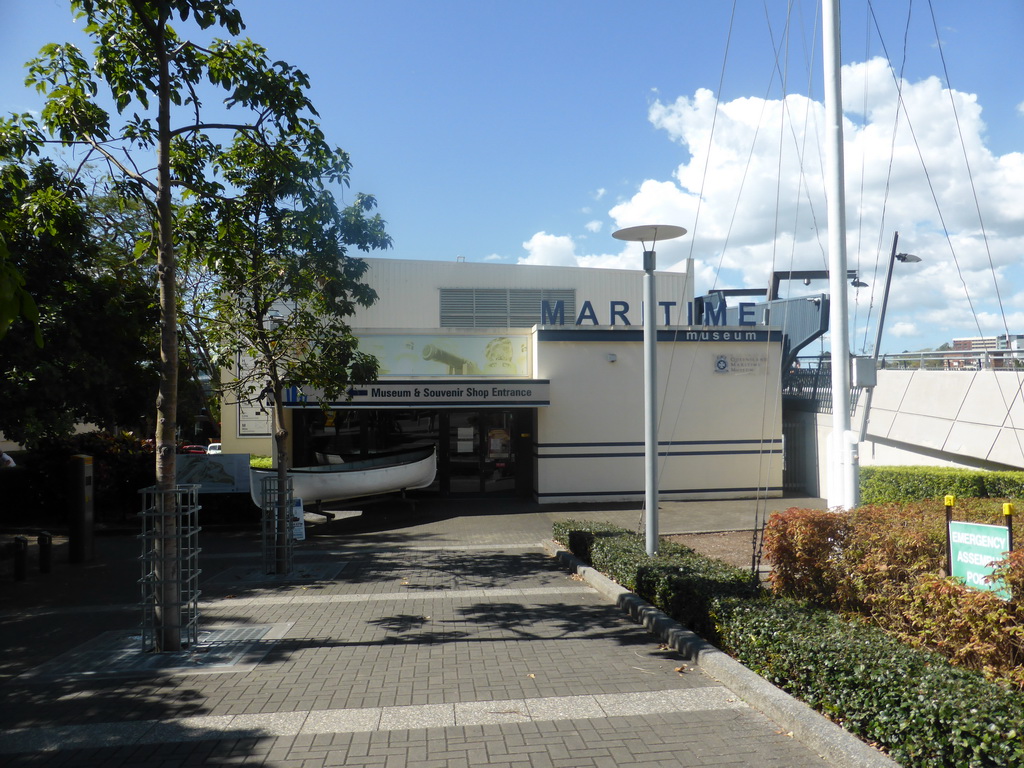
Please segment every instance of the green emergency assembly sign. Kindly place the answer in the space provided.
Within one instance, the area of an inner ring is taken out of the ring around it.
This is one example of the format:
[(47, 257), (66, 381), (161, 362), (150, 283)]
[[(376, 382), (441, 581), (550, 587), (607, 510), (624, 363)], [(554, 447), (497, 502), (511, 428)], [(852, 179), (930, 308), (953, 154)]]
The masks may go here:
[(963, 579), (968, 586), (978, 589), (993, 591), (1007, 601), (1012, 597), (1002, 580), (986, 581), (993, 571), (993, 563), (1005, 559), (1010, 549), (1008, 528), (1001, 526), (951, 521), (949, 525), (952, 565), (952, 575)]

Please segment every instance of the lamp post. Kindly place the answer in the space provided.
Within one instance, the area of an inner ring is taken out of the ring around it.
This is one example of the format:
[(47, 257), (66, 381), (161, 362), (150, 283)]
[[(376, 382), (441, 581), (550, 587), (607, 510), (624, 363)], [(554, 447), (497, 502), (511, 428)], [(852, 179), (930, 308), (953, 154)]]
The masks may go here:
[(646, 551), (649, 556), (657, 555), (658, 541), (657, 430), (656, 311), (656, 291), (654, 271), (656, 267), (655, 243), (659, 240), (675, 239), (687, 233), (684, 228), (672, 225), (641, 225), (622, 229), (612, 233), (614, 238), (625, 241), (640, 242), (644, 248), (643, 259), (644, 277), (643, 281), (644, 309), (645, 460)]
[[(884, 288), (873, 352), (873, 359), (876, 369), (879, 353), (894, 265), (897, 260), (903, 263), (919, 263), (922, 259), (916, 255), (896, 252), (898, 240), (898, 232), (894, 232), (891, 249), (891, 255), (888, 263)], [(865, 441), (867, 428), (874, 387), (870, 387), (867, 391), (861, 422), (859, 441)]]

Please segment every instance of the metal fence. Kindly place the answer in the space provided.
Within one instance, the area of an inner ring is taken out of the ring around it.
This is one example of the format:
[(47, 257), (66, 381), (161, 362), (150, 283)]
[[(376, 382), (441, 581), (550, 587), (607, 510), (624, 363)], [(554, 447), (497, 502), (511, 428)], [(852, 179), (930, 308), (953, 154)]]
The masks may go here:
[(279, 518), (279, 484), (277, 475), (261, 477), (260, 497), (261, 501), (261, 533), (264, 571), (269, 574), (291, 574), (293, 567), (294, 532), (294, 503), (292, 481), (290, 476), (286, 478), (286, 486), (282, 489), (285, 496), (284, 502), (287, 510), (286, 521)]
[[(810, 358), (799, 358), (793, 367), (783, 375), (783, 395), (805, 401), (813, 404), (812, 410), (819, 413), (832, 413), (831, 359), (825, 356)], [(852, 414), (860, 396), (861, 388), (856, 387), (851, 389), (849, 406)]]
[(140, 559), (143, 574), (139, 581), (142, 594), (142, 652), (167, 650), (163, 645), (163, 634), (167, 628), (179, 627), (181, 644), (192, 648), (197, 644), (199, 615), (198, 604), (200, 593), (198, 583), (201, 572), (198, 566), (199, 545), (198, 502), (199, 485), (185, 485), (162, 491), (152, 487), (142, 490), (143, 502), (140, 514), (142, 522), (142, 553)]
[(978, 351), (954, 350), (938, 352), (909, 352), (882, 355), (877, 362), (878, 369), (968, 371), (990, 370), (999, 371), (1024, 371), (1024, 352), (1017, 350), (988, 350)]

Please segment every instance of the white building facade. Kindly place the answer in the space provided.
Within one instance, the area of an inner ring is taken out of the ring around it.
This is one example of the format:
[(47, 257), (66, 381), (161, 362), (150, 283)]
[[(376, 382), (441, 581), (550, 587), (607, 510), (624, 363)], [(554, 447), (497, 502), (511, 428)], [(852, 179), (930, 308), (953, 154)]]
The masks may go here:
[[(350, 323), (362, 349), (380, 360), (379, 381), (351, 387), (349, 399), (322, 408), (317, 393), (299, 388), (287, 393), (291, 464), (298, 467), (324, 461), (324, 454), (355, 454), (433, 444), (438, 448), (438, 475), (428, 494), (509, 494), (545, 503), (644, 501), (644, 387), (642, 271), (367, 258), (369, 269), (364, 279), (379, 295), (378, 303), (355, 314)], [(658, 358), (657, 371), (660, 499), (671, 500), (781, 496), (783, 451), (780, 385), (781, 333), (740, 312), (741, 326), (693, 325), (693, 273), (659, 272), (657, 276)], [(221, 436), (225, 452), (271, 453), (267, 416), (244, 404), (224, 403)]]

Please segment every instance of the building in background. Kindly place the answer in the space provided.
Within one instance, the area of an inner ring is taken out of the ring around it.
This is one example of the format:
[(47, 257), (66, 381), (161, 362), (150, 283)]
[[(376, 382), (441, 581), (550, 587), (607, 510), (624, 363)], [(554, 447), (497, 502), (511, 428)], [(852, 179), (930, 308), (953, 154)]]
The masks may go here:
[[(362, 348), (380, 360), (379, 381), (352, 387), (349, 400), (322, 405), (316, 392), (297, 388), (287, 394), (291, 465), (306, 466), (326, 460), (326, 455), (354, 455), (434, 443), (438, 450), (438, 472), (432, 493), (513, 495), (548, 503), (603, 500), (637, 502), (645, 498), (642, 271), (367, 258), (366, 282), (378, 292), (378, 303), (355, 314), (351, 324)], [(741, 313), (739, 325), (693, 326), (693, 272), (658, 272), (659, 497), (670, 500), (781, 496), (783, 458), (780, 380), (782, 332), (756, 323), (752, 313)], [(223, 408), (223, 451), (270, 454), (269, 418), (256, 407), (227, 401)]]

